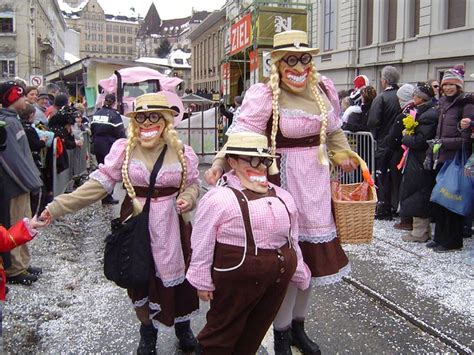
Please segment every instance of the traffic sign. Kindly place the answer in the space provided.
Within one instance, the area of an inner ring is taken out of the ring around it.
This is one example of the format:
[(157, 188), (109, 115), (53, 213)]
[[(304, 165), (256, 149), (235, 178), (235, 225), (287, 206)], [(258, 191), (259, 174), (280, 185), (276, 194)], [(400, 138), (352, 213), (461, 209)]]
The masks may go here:
[(39, 87), (43, 85), (43, 76), (41, 75), (30, 75), (30, 85)]

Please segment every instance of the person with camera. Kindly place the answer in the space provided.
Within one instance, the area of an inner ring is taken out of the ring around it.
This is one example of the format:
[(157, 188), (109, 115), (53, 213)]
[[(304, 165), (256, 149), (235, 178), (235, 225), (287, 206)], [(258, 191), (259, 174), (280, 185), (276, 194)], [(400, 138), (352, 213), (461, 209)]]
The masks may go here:
[(198, 195), (198, 159), (191, 147), (182, 144), (174, 127), (180, 122), (184, 109), (170, 104), (180, 100), (175, 94), (167, 92), (160, 92), (141, 95), (136, 100), (135, 111), (129, 113), (130, 121), (128, 138), (117, 139), (103, 162), (90, 176), (89, 180), (72, 193), (58, 196), (46, 207), (41, 216), (49, 222), (56, 218), (83, 208), (102, 199), (112, 192), (117, 183), (123, 183), (127, 193), (121, 212), (121, 220), (125, 221), (141, 212), (147, 199), (152, 172), (158, 161), (157, 157), (163, 154), (162, 166), (157, 175), (149, 204), (148, 227), (152, 258), (152, 271), (148, 283), (142, 287), (128, 288), (128, 294), (132, 301), (140, 324), (140, 341), (137, 349), (138, 354), (156, 354), (157, 331), (160, 323), (169, 327), (174, 325), (180, 348), (185, 351), (193, 351), (197, 343), (190, 326), (190, 320), (198, 310), (199, 304), (196, 290), (185, 278), (186, 264), (190, 254), (189, 236), (184, 235), (185, 229), (181, 215), (192, 210), (195, 206)]

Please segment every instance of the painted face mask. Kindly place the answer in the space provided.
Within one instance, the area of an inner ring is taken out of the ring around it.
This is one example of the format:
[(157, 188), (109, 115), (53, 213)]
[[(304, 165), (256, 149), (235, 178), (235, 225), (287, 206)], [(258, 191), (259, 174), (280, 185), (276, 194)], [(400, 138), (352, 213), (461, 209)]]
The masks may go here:
[(273, 162), (273, 158), (264, 157), (238, 156), (236, 159), (232, 159), (230, 163), (242, 185), (248, 189), (258, 193), (266, 193), (268, 189), (267, 169)]
[(138, 126), (139, 130), (139, 134), (138, 138), (142, 147), (149, 148), (153, 147), (157, 145), (162, 135), (164, 129), (166, 125), (166, 121), (163, 114), (159, 112), (153, 112), (149, 113), (145, 112), (141, 112), (136, 114), (134, 118), (135, 122)]
[(312, 57), (310, 53), (295, 53), (289, 52), (280, 60), (279, 64), (280, 80), (292, 91), (297, 92), (301, 92), (304, 90), (309, 79), (311, 68)]

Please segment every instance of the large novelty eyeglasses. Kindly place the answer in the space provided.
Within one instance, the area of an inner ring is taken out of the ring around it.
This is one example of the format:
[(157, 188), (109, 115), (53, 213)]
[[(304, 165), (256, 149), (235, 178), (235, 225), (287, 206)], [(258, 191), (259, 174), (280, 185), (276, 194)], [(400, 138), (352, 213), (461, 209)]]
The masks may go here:
[(137, 113), (135, 116), (135, 121), (140, 124), (144, 123), (147, 119), (152, 123), (157, 123), (159, 120), (164, 118), (164, 117), (161, 113), (155, 112), (153, 112), (148, 114), (142, 113)]
[(312, 59), (312, 55), (308, 53), (305, 53), (298, 57), (295, 55), (291, 55), (286, 58), (287, 59), (283, 58), (281, 60), (285, 62), (288, 66), (292, 67), (296, 66), (300, 61), (303, 65), (306, 65), (310, 63)]
[(257, 168), (262, 164), (267, 168), (271, 166), (273, 162), (273, 158), (263, 157), (253, 157), (245, 158), (241, 156), (239, 156), (238, 159), (242, 160), (248, 163), (249, 163), (252, 168)]

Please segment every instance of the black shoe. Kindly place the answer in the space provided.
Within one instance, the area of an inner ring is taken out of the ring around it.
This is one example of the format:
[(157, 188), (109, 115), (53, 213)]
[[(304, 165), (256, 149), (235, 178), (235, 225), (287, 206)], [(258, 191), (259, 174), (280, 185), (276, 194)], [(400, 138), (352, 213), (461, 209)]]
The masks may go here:
[(426, 246), (428, 248), (434, 248), (439, 245), (438, 243), (433, 240), (428, 242), (427, 241)]
[(461, 247), (445, 247), (441, 245), (438, 245), (433, 248), (433, 250), (434, 252), (439, 253), (444, 253), (457, 251), (462, 249), (462, 245)]
[(139, 345), (137, 351), (137, 355), (141, 355), (156, 354), (157, 330), (152, 324), (146, 325), (140, 324), (140, 338)]
[(292, 323), (291, 334), (292, 332), (292, 345), (294, 345), (301, 351), (303, 355), (320, 355), (321, 353), (319, 346), (306, 335), (304, 328), (304, 321), (299, 321), (293, 320)]
[(43, 273), (43, 272), (42, 268), (38, 267), (36, 267), (30, 266), (26, 271), (30, 274), (37, 276), (38, 276)]
[(20, 284), (28, 286), (32, 285), (32, 283), (37, 281), (38, 277), (29, 273), (25, 271), (20, 274), (15, 276), (13, 276), (7, 277), (7, 282), (11, 284)]
[(102, 200), (102, 205), (114, 205), (119, 203), (119, 201), (114, 199), (112, 196), (113, 195), (108, 195), (103, 199)]
[(191, 329), (190, 324), (190, 320), (183, 322), (175, 323), (175, 334), (179, 341), (179, 348), (184, 352), (191, 352), (196, 350), (198, 344), (196, 339)]
[(280, 331), (274, 329), (273, 331), (274, 335), (274, 349), (275, 355), (292, 355), (292, 352), (290, 347), (291, 345), (291, 331), (289, 328), (288, 330)]

